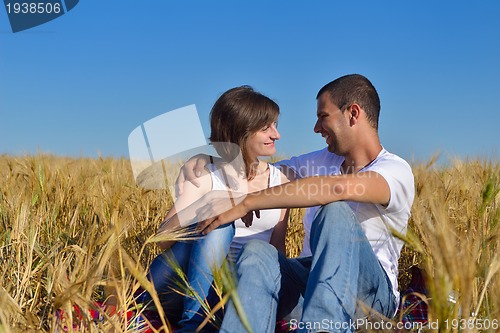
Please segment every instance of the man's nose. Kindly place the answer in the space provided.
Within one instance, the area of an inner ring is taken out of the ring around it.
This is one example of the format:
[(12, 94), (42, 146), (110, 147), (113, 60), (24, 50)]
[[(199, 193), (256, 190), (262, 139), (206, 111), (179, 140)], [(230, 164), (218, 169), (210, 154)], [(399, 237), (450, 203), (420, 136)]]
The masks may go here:
[(320, 132), (322, 128), (321, 124), (320, 123), (319, 119), (318, 119), (315, 124), (314, 127), (314, 132), (316, 133), (320, 133)]

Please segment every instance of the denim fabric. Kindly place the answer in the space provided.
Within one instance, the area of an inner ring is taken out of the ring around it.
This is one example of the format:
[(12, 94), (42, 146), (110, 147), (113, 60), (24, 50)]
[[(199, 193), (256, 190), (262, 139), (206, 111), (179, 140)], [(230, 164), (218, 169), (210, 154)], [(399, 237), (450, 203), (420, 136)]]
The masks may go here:
[[(213, 278), (212, 271), (216, 268), (220, 268), (229, 251), (235, 231), (233, 223), (219, 227), (207, 235), (191, 241), (175, 243), (172, 247), (155, 258), (149, 268), (149, 278), (153, 283), (160, 299), (163, 308), (170, 322), (179, 324), (180, 328), (179, 332), (194, 332), (206, 317), (204, 310), (197, 297), (187, 295), (186, 290), (186, 285), (179, 276), (179, 272), (176, 272), (175, 265), (186, 275), (188, 284), (193, 292), (192, 295), (197, 295), (212, 306), (218, 303), (219, 299), (212, 287)], [(139, 299), (144, 303), (149, 303), (151, 299), (150, 294), (146, 293)]]
[[(387, 317), (393, 317), (397, 305), (389, 279), (377, 259), (358, 221), (349, 206), (341, 201), (321, 207), (316, 215), (312, 225), (310, 245), (312, 250), (312, 257), (288, 259), (267, 243), (259, 241), (250, 241), (244, 248), (237, 262), (238, 293), (244, 312), (254, 333), (272, 333), (275, 329), (276, 317), (281, 318), (302, 308), (302, 315), (300, 321), (293, 321), (300, 332), (352, 332), (355, 320), (369, 315), (366, 311), (375, 311)], [(220, 332), (228, 333), (241, 332), (245, 330), (232, 301), (227, 308)]]

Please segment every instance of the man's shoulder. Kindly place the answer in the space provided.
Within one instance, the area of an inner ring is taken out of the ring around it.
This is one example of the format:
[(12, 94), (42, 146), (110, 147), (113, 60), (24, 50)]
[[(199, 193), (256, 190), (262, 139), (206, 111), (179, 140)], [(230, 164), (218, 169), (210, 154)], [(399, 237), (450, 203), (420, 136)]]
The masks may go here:
[(284, 160), (277, 163), (277, 166), (282, 167), (286, 167), (294, 171), (298, 178), (301, 178), (318, 175), (337, 174), (339, 170), (340, 165), (343, 161), (343, 157), (341, 157), (328, 151), (328, 148), (319, 150), (293, 157), (288, 160)]
[(313, 156), (320, 156), (324, 155), (329, 152), (328, 151), (327, 148), (323, 148), (323, 149), (316, 150), (314, 151), (308, 152), (298, 155), (292, 156), (291, 159), (304, 158), (310, 157)]
[(391, 198), (386, 210), (393, 212), (404, 212), (409, 214), (414, 197), (415, 190), (414, 183), (414, 177), (410, 164), (402, 158), (394, 154), (384, 150), (369, 168), (369, 169), (381, 175), (385, 179), (389, 186), (391, 193)]
[[(328, 148), (324, 148), (322, 149), (306, 153), (296, 156), (291, 157), (290, 160), (297, 160), (318, 161), (332, 161), (343, 160), (343, 157), (337, 155), (328, 151)], [(284, 161), (279, 161), (282, 162)]]
[(407, 169), (411, 172), (411, 167), (409, 163), (404, 159), (397, 155), (388, 151), (385, 149), (383, 149), (375, 161), (374, 161), (373, 165), (377, 165), (379, 166), (383, 165), (390, 166), (398, 166), (403, 167)]
[(395, 154), (391, 153), (384, 149), (366, 171), (374, 171), (380, 174), (388, 181), (391, 179), (397, 179), (401, 182), (409, 185), (414, 183), (414, 177), (412, 169), (408, 162), (402, 158)]

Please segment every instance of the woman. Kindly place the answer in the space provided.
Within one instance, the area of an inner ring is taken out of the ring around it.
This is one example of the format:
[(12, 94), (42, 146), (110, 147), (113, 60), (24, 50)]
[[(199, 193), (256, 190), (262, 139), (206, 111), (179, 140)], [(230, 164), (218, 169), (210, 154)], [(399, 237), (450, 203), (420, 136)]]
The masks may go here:
[[(243, 245), (249, 240), (256, 238), (270, 242), (280, 251), (285, 253), (285, 235), (287, 226), (288, 214), (286, 210), (275, 209), (260, 212), (260, 218), (254, 217), (252, 225), (248, 228), (241, 219), (218, 229), (203, 237), (188, 241), (179, 241), (174, 244), (164, 243), (159, 244), (166, 250), (155, 259), (150, 267), (149, 277), (153, 282), (165, 312), (170, 322), (177, 322), (181, 329), (177, 332), (194, 332), (206, 318), (205, 303), (215, 305), (219, 299), (212, 285), (213, 279), (212, 272), (214, 268), (221, 268), (224, 258), (234, 261)], [(271, 156), (276, 153), (275, 142), (281, 137), (276, 127), (280, 109), (275, 102), (246, 85), (227, 90), (215, 103), (210, 113), (211, 131), (210, 141), (214, 143), (227, 142), (238, 145), (243, 159), (245, 191), (252, 192), (279, 185), (289, 180), (275, 167), (266, 162), (258, 160), (258, 156)], [(225, 167), (216, 162), (208, 165), (199, 188), (186, 182), (183, 192), (167, 215), (165, 221), (210, 191), (215, 190), (231, 191), (231, 181), (234, 177), (228, 176)], [(179, 275), (175, 270), (176, 262), (187, 278), (191, 296), (181, 296), (186, 290), (179, 292)], [(230, 160), (234, 158), (234, 150), (226, 149), (222, 145), (214, 144), (222, 158)], [(151, 299), (146, 293), (142, 298), (145, 302)], [(208, 324), (203, 330), (209, 330)]]

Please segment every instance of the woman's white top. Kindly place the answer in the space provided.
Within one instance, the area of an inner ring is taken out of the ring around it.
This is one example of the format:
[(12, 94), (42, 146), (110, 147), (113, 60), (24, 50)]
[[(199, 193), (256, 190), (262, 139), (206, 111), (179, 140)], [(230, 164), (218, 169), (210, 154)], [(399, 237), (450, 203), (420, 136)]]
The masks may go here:
[[(257, 218), (254, 213), (252, 225), (247, 228), (241, 219), (238, 219), (234, 222), (235, 226), (235, 235), (230, 247), (230, 251), (228, 257), (232, 262), (236, 261), (240, 251), (247, 242), (252, 239), (258, 239), (266, 242), (270, 242), (272, 233), (274, 228), (279, 221), (281, 214), (281, 209), (260, 210), (260, 218)], [(208, 167), (212, 180), (212, 190), (227, 190), (228, 187), (221, 169), (217, 169), (213, 164), (209, 164)], [(272, 165), (269, 165), (269, 187), (281, 185), (281, 173), (279, 169)]]

